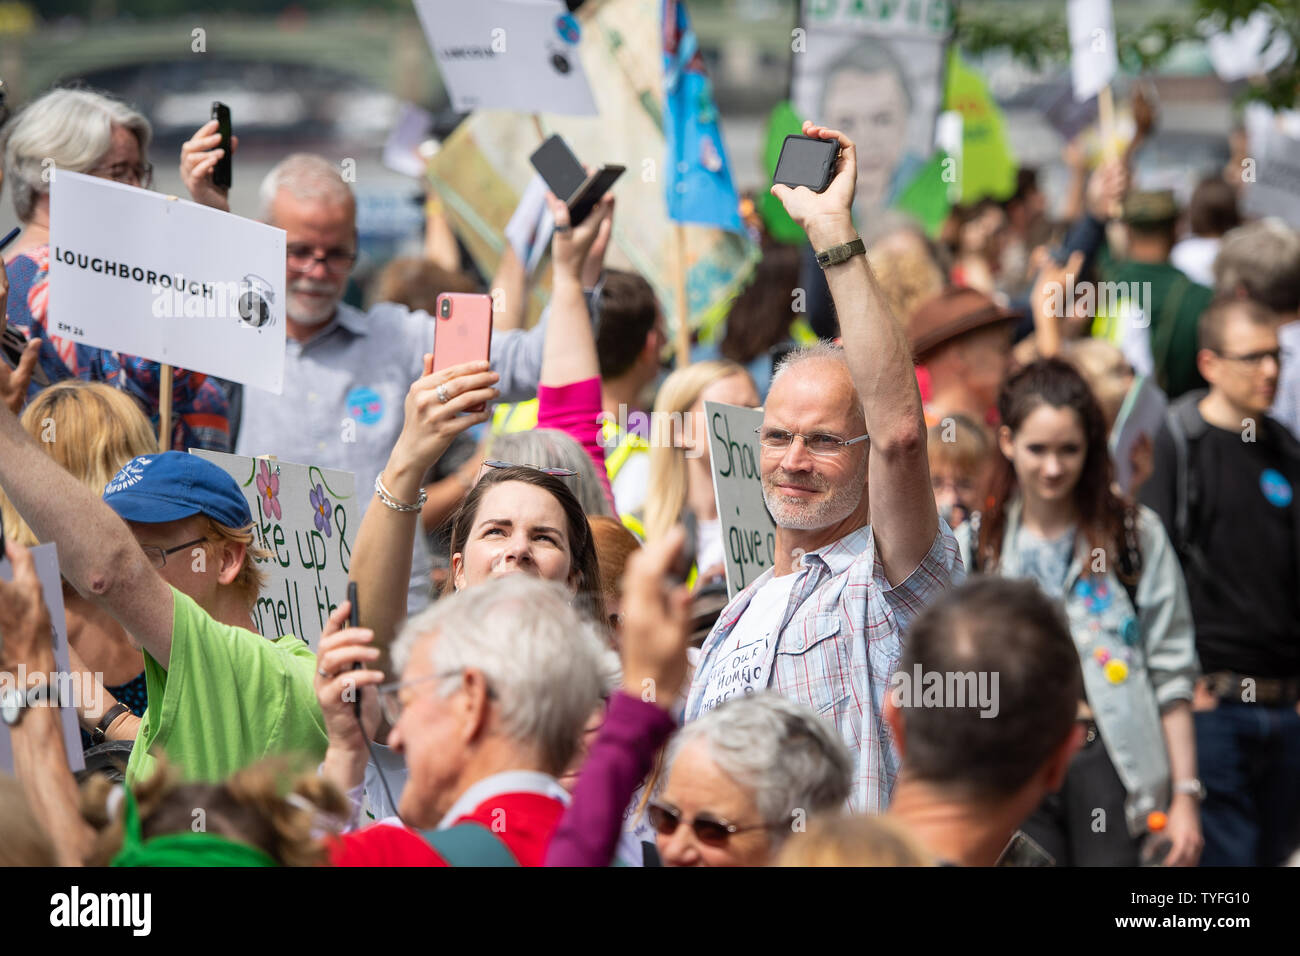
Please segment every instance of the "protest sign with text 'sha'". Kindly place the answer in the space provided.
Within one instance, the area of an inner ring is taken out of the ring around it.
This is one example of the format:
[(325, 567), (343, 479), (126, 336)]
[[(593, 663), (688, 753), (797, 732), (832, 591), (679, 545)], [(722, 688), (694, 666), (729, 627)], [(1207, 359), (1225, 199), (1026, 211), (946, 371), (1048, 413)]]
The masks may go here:
[(1088, 100), (1097, 95), (1114, 80), (1118, 67), (1118, 59), (1111, 0), (1069, 0), (1067, 8), (1067, 22), (1069, 35), (1071, 71), (1075, 99), (1080, 102)]
[[(71, 671), (67, 628), (56, 544), (50, 543), (30, 548), (30, 553), (52, 624), (56, 673), (48, 675), (27, 674), (24, 666), (0, 669), (0, 699), (13, 692), (26, 692), (28, 688), (38, 684), (48, 689), (51, 701), (55, 692), (60, 703), (62, 735), (70, 769), (75, 772), (85, 768), (85, 763), (75, 707), (78, 703), (89, 711), (100, 703), (92, 675)], [(14, 774), (13, 752), (8, 727), (0, 722), (0, 772)], [(13, 581), (13, 567), (8, 559), (0, 559), (0, 580)], [(3, 635), (0, 635), (0, 649), (3, 645)]]
[(254, 609), (254, 620), (261, 635), (274, 640), (290, 633), (301, 638), (315, 651), (329, 614), (346, 598), (348, 573), (359, 523), (354, 477), (351, 473), (263, 458), (252, 458), (192, 449), (191, 453), (217, 464), (235, 479), (248, 501), (254, 520), (254, 545), (268, 553), (257, 562), (268, 577)]
[(106, 180), (59, 170), (50, 184), (50, 332), (66, 339), (224, 378), (277, 393), (282, 391), (285, 354), (285, 231), (190, 202)]
[(598, 112), (578, 50), (583, 28), (561, 0), (415, 0), (415, 9), (436, 60), (454, 110), (460, 112), (488, 109), (589, 116)]
[(716, 504), (724, 542), (726, 575), (729, 597), (733, 597), (775, 564), (775, 524), (764, 502), (760, 473), (761, 449), (756, 431), (763, 421), (763, 410), (706, 401), (705, 410)]

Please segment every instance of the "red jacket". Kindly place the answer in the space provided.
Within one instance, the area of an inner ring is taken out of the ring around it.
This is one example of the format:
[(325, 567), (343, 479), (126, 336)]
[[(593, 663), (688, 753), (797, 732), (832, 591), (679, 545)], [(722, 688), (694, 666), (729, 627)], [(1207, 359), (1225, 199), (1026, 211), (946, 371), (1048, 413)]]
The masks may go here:
[[(503, 842), (521, 866), (531, 867), (543, 865), (547, 848), (558, 826), (565, 809), (561, 802), (545, 795), (533, 793), (508, 793), (493, 797), (478, 806), (471, 814), (458, 818), (455, 823), (475, 822), (488, 829)], [(445, 866), (449, 865), (424, 839), (419, 832), (398, 824), (379, 822), (360, 830), (343, 834), (331, 845), (331, 862), (337, 866)]]

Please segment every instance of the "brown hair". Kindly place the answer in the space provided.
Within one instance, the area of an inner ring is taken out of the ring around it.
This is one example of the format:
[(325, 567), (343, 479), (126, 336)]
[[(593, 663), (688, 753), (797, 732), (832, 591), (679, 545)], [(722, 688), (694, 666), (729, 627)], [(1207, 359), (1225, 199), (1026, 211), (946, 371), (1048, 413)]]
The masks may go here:
[(463, 273), (449, 271), (422, 257), (400, 257), (389, 261), (373, 282), (372, 303), (390, 302), (404, 305), (412, 310), (422, 310), (433, 316), (435, 312), (437, 296), (443, 292), (462, 293), (475, 293), (479, 291), (477, 284)]
[[(328, 846), (318, 833), (330, 817), (339, 829), (350, 811), (349, 801), (330, 782), (313, 771), (295, 775), (288, 772), (282, 760), (267, 760), (241, 770), (219, 783), (182, 783), (178, 771), (164, 762), (150, 777), (131, 787), (139, 810), (143, 839), (191, 830), (195, 809), (203, 809), (207, 831), (259, 848), (283, 866), (315, 866), (328, 864)], [(110, 819), (107, 806), (109, 793), (115, 785), (107, 777), (95, 775), (82, 786), (82, 816), (99, 832), (86, 864), (94, 866), (106, 866), (123, 846), (122, 810), (118, 809)]]
[(1261, 326), (1275, 326), (1279, 317), (1266, 306), (1254, 300), (1227, 295), (1221, 295), (1216, 297), (1200, 316), (1198, 327), (1198, 347), (1218, 353), (1226, 346), (1225, 333), (1229, 318), (1235, 315), (1246, 319), (1253, 324)]
[[(959, 472), (977, 477), (988, 461), (992, 450), (992, 443), (985, 429), (965, 415), (953, 413), (929, 428), (927, 446), (931, 472), (940, 467), (951, 468)], [(953, 441), (945, 441), (945, 433), (949, 427), (949, 419), (952, 427)]]
[(622, 592), (622, 579), (628, 560), (633, 553), (640, 549), (641, 545), (636, 536), (623, 525), (618, 519), (606, 516), (596, 515), (588, 518), (598, 559), (602, 595), (607, 601), (620, 596)]
[[(449, 555), (463, 553), (473, 527), (482, 498), (492, 485), (513, 481), (532, 485), (552, 494), (565, 513), (570, 551), (570, 572), (578, 574), (575, 588), (576, 608), (588, 614), (601, 629), (608, 629), (608, 619), (601, 588), (601, 580), (597, 553), (588, 519), (573, 492), (558, 478), (529, 467), (517, 465), (509, 468), (489, 470), (467, 494), (451, 520), (451, 535)], [(454, 575), (449, 575), (443, 589), (447, 595), (454, 591)]]
[[(1112, 466), (1107, 444), (1107, 430), (1102, 410), (1084, 378), (1072, 365), (1060, 358), (1039, 359), (1013, 374), (1004, 384), (998, 400), (999, 419), (1014, 435), (1031, 413), (1041, 406), (1072, 409), (1078, 417), (1084, 434), (1085, 452), (1084, 466), (1073, 492), (1079, 528), (1091, 550), (1104, 549), (1108, 564), (1122, 576), (1125, 563), (1118, 560), (1118, 550), (1123, 539), (1127, 504), (1112, 489)], [(993, 465), (978, 542), (980, 567), (992, 573), (998, 565), (1006, 522), (1007, 506), (1019, 487), (1012, 462), (997, 454)]]

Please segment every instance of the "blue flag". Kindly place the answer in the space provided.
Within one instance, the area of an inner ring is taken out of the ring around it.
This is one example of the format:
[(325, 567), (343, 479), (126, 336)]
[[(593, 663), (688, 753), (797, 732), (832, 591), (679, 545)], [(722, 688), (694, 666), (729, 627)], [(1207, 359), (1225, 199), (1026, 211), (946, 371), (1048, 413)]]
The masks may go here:
[(744, 231), (739, 211), (739, 199), (732, 181), (718, 124), (718, 114), (696, 36), (691, 28), (685, 5), (679, 0), (662, 0), (662, 23), (665, 102), (663, 124), (667, 150), (666, 198), (669, 220), (706, 224), (737, 232)]

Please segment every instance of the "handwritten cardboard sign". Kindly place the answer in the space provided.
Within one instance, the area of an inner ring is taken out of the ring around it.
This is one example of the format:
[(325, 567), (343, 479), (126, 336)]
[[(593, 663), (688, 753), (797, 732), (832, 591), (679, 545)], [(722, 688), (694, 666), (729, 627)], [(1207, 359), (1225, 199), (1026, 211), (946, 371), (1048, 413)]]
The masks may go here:
[[(56, 545), (50, 543), (30, 548), (30, 552), (52, 623), (56, 674), (47, 676), (50, 688), (56, 688), (60, 699), (65, 705), (60, 708), (63, 738), (70, 769), (75, 772), (83, 769), (85, 765), (76, 712), (72, 704), (77, 699), (92, 707), (96, 702), (95, 688), (82, 680), (80, 673), (70, 673), (70, 656), (62, 588)], [(14, 770), (9, 728), (0, 723), (0, 771), (12, 774)], [(6, 671), (0, 677), (0, 692), (24, 688), (30, 675)], [(11, 561), (0, 559), (0, 579), (11, 582), (13, 573)]]
[(710, 445), (711, 463), (716, 503), (724, 537), (728, 594), (733, 597), (774, 565), (775, 543), (775, 524), (764, 502), (759, 468), (761, 447), (755, 430), (763, 421), (763, 410), (706, 401), (705, 416)]
[(291, 633), (303, 639), (315, 650), (330, 613), (345, 599), (352, 552), (360, 521), (352, 473), (261, 458), (255, 458), (191, 449), (193, 453), (219, 466), (234, 478), (247, 498), (255, 523), (255, 544), (271, 554), (258, 563), (269, 577), (253, 612), (259, 633), (274, 639)]
[(103, 179), (56, 169), (50, 185), (50, 332), (66, 339), (220, 377), (278, 393), (282, 391), (285, 356), (285, 231), (214, 209)]

